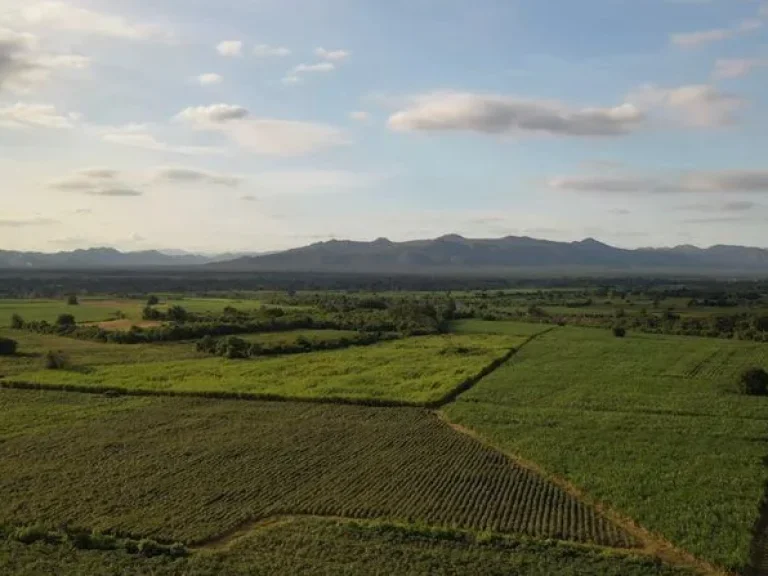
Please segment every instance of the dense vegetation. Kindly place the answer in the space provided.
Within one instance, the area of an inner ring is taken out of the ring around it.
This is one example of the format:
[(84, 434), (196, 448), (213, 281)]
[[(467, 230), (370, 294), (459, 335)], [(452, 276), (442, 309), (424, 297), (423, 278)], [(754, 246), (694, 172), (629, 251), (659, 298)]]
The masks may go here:
[(476, 574), (480, 576), (507, 574), (556, 574), (564, 576), (667, 576), (693, 574), (689, 570), (674, 568), (644, 557), (602, 551), (560, 542), (510, 538), (497, 536), (480, 538), (467, 533), (376, 523), (367, 523), (311, 518), (286, 518), (257, 529), (225, 547), (202, 550), (184, 558), (174, 559), (167, 555), (145, 558), (114, 551), (110, 552), (77, 549), (73, 547), (40, 543), (29, 545), (0, 540), (0, 565), (6, 573), (16, 576), (29, 576), (44, 573), (117, 574), (132, 576), (151, 574), (158, 576), (213, 576), (223, 574), (238, 576), (289, 574), (325, 575), (329, 574), (354, 575), (364, 574), (435, 575)]
[(0, 494), (0, 525), (67, 525), (127, 537), (144, 537), (167, 543), (182, 541), (188, 544), (208, 542), (254, 519), (286, 514), (378, 518), (621, 546), (633, 546), (634, 539), (575, 498), (466, 435), (458, 433), (426, 411), (403, 408), (381, 409), (312, 404), (221, 402), (182, 399), (108, 398), (70, 393), (11, 391), (0, 391)]
[(624, 339), (614, 338), (609, 331), (559, 327), (527, 345), (513, 359), (445, 409), (451, 420), (476, 430), (499, 447), (540, 464), (548, 472), (565, 477), (591, 495), (699, 556), (737, 570), (748, 562), (753, 527), (756, 522), (767, 476), (763, 461), (767, 454), (764, 439), (768, 430), (768, 398), (743, 396), (730, 391), (745, 367), (768, 364), (768, 347), (754, 343), (630, 334)]

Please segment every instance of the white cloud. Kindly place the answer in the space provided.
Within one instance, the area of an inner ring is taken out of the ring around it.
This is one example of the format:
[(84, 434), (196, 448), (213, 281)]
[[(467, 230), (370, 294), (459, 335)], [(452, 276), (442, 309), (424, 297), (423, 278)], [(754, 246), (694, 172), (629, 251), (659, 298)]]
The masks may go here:
[(347, 59), (351, 55), (349, 51), (343, 50), (327, 50), (321, 47), (315, 48), (315, 55), (322, 59), (326, 60), (339, 61)]
[(335, 65), (331, 62), (320, 62), (322, 63), (310, 64), (306, 64), (302, 63), (293, 68), (293, 73), (295, 74), (311, 72), (329, 72), (335, 70)]
[(208, 106), (189, 107), (183, 110), (177, 115), (177, 119), (193, 123), (197, 125), (206, 124), (218, 124), (230, 121), (240, 120), (248, 116), (249, 112), (245, 107), (225, 104), (215, 104)]
[(695, 48), (705, 44), (722, 41), (752, 32), (762, 27), (762, 22), (758, 19), (745, 19), (737, 26), (729, 28), (722, 28), (682, 33), (677, 33), (670, 35), (670, 42), (675, 45), (684, 48)]
[(715, 68), (713, 74), (714, 78), (719, 79), (725, 79), (742, 77), (747, 75), (757, 68), (764, 67), (768, 67), (768, 58), (744, 58), (740, 59), (718, 59), (715, 64)]
[(8, 29), (0, 28), (0, 89), (7, 88), (22, 91), (37, 83), (41, 82), (47, 79), (52, 71), (58, 69), (84, 69), (90, 64), (89, 58), (80, 55), (70, 54), (49, 54), (39, 51), (37, 37), (27, 33), (18, 33)]
[(639, 176), (634, 174), (607, 176), (597, 175), (556, 177), (548, 180), (548, 186), (555, 189), (578, 192), (617, 193), (641, 194), (646, 193), (732, 193), (747, 192), (768, 193), (768, 170), (733, 170), (731, 171), (699, 171), (683, 173), (672, 177)]
[(121, 16), (94, 11), (75, 6), (71, 2), (55, 1), (36, 1), (32, 0), (24, 3), (23, 7), (16, 14), (12, 15), (13, 21), (19, 24), (50, 29), (136, 40), (167, 37), (163, 30), (157, 26), (147, 24), (131, 22)]
[(60, 222), (54, 219), (39, 217), (34, 218), (18, 218), (20, 219), (12, 218), (13, 219), (5, 218), (0, 218), (0, 227), (9, 228), (18, 228), (42, 226), (49, 226), (59, 224)]
[(255, 56), (260, 58), (271, 57), (283, 57), (287, 56), (291, 54), (291, 50), (287, 48), (283, 47), (279, 47), (271, 46), (265, 44), (261, 44), (254, 47), (253, 52)]
[(349, 114), (351, 119), (360, 122), (367, 122), (370, 118), (369, 112), (361, 111), (354, 111)]
[(216, 47), (217, 52), (222, 56), (231, 57), (237, 57), (242, 56), (243, 43), (238, 40), (221, 41)]
[(48, 184), (52, 188), (64, 191), (77, 192), (93, 196), (112, 197), (136, 197), (144, 195), (132, 185), (122, 182), (118, 171), (106, 168), (92, 168), (78, 171), (66, 177), (52, 181)]
[(368, 187), (381, 179), (374, 175), (357, 173), (340, 170), (298, 170), (296, 171), (271, 171), (258, 174), (249, 177), (249, 186), (259, 190), (261, 196), (336, 192)]
[(188, 155), (208, 155), (223, 154), (224, 150), (215, 147), (199, 146), (175, 145), (160, 141), (152, 134), (149, 127), (144, 125), (126, 125), (117, 127), (102, 127), (98, 129), (101, 133), (102, 140), (109, 143), (160, 152), (164, 152)]
[(221, 75), (214, 73), (205, 73), (200, 75), (196, 79), (199, 84), (203, 86), (207, 86), (219, 84), (224, 80)]
[(224, 104), (217, 104), (212, 106), (187, 108), (177, 115), (176, 119), (184, 122), (199, 130), (213, 131), (224, 134), (240, 146), (258, 154), (280, 156), (296, 156), (306, 154), (321, 148), (347, 143), (344, 133), (337, 128), (329, 125), (317, 123), (250, 117), (248, 111), (243, 107)]
[(154, 175), (154, 179), (160, 181), (176, 183), (197, 183), (221, 185), (229, 187), (234, 187), (238, 185), (242, 182), (242, 178), (235, 176), (218, 174), (199, 170), (182, 167), (163, 167), (155, 170)]
[(558, 102), (527, 100), (502, 95), (450, 92), (437, 92), (413, 97), (408, 107), (391, 115), (388, 122), (391, 129), (398, 131), (469, 131), (490, 134), (506, 134), (541, 133), (574, 136), (613, 136), (631, 132), (640, 126), (645, 118), (641, 110), (629, 103), (609, 108), (588, 108), (574, 109)]
[(694, 127), (715, 127), (728, 125), (735, 122), (735, 113), (745, 105), (742, 100), (732, 95), (721, 92), (712, 85), (687, 85), (674, 88), (663, 88), (652, 85), (645, 85), (634, 91), (628, 96), (628, 100), (643, 108), (658, 110), (671, 121)]
[(34, 127), (63, 129), (62, 128), (72, 128), (78, 116), (75, 114), (61, 115), (53, 105), (35, 104), (17, 103), (10, 106), (0, 107), (0, 128), (16, 128), (14, 129)]

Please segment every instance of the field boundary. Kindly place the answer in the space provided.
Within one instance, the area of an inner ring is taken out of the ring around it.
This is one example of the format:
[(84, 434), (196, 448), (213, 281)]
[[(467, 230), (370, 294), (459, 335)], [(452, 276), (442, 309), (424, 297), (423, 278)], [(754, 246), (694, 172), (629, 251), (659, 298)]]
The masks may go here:
[(679, 548), (662, 536), (651, 532), (641, 526), (633, 519), (620, 513), (604, 503), (592, 497), (586, 492), (565, 478), (551, 473), (536, 463), (511, 452), (503, 450), (480, 434), (471, 429), (455, 423), (442, 411), (435, 411), (437, 417), (456, 432), (464, 434), (499, 452), (519, 466), (532, 472), (553, 483), (570, 495), (591, 506), (599, 513), (635, 538), (641, 546), (639, 549), (644, 555), (656, 557), (672, 565), (693, 568), (703, 574), (714, 576), (728, 576), (732, 574)]

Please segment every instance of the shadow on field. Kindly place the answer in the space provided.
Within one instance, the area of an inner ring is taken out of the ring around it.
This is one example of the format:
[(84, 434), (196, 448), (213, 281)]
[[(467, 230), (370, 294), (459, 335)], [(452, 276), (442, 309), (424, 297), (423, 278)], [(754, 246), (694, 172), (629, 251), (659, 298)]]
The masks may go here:
[[(763, 495), (759, 509), (759, 515), (752, 532), (753, 537), (750, 549), (750, 557), (749, 564), (742, 573), (746, 576), (768, 576), (768, 480), (764, 487)], [(768, 456), (762, 459), (764, 467), (768, 468)]]

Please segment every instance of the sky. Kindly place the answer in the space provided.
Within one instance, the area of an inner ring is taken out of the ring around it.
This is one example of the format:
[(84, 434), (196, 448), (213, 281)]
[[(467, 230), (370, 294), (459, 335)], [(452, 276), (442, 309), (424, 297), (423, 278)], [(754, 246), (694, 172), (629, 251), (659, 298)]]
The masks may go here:
[(204, 253), (277, 250), (332, 239), (417, 239), (456, 233), (469, 237), (529, 236), (570, 242), (590, 237), (621, 247), (732, 244), (768, 246), (768, 0), (743, 0), (183, 0), (0, 0), (0, 249), (58, 251), (107, 245), (123, 250), (178, 249)]

